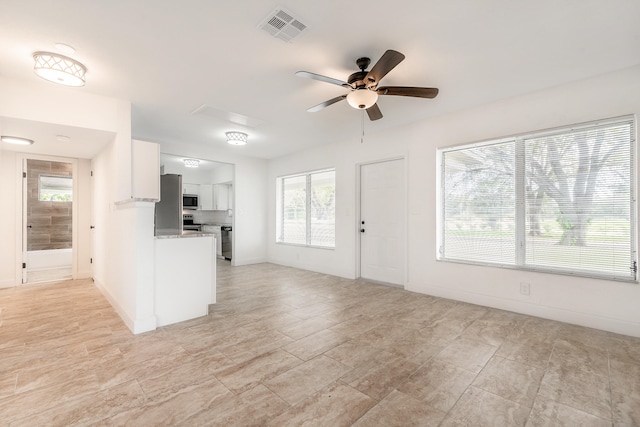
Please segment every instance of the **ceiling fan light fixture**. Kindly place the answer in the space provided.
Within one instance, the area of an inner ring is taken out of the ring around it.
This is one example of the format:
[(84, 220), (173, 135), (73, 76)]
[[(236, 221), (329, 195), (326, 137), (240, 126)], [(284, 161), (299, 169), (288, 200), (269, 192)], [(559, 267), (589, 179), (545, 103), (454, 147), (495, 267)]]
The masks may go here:
[(33, 57), (35, 62), (34, 67), (35, 74), (42, 78), (51, 82), (68, 86), (79, 87), (85, 84), (86, 67), (82, 64), (75, 60), (59, 54), (47, 52), (34, 52)]
[(16, 145), (31, 145), (35, 142), (34, 141), (26, 138), (13, 136), (8, 136), (2, 135), (0, 139), (2, 142), (8, 143)]
[(246, 145), (248, 141), (248, 136), (246, 133), (242, 132), (235, 131), (231, 131), (229, 132), (225, 132), (226, 138), (227, 138), (227, 142), (232, 145)]
[(195, 159), (184, 159), (184, 166), (188, 168), (198, 168), (199, 164), (199, 160)]
[(351, 91), (347, 96), (346, 99), (350, 106), (357, 109), (367, 109), (371, 107), (376, 103), (378, 98), (378, 94), (374, 91), (370, 90), (366, 88), (362, 88)]

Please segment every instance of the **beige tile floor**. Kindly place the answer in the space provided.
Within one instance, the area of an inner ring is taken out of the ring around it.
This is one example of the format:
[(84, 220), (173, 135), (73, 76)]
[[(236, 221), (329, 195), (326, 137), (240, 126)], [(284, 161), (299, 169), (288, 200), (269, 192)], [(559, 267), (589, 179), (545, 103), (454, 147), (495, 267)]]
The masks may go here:
[(488, 308), (407, 292), (394, 288), (267, 264), (232, 268), (223, 262), (219, 264), (218, 302), (207, 316), (134, 337), (90, 281), (75, 281), (0, 290), (0, 426), (71, 425), (304, 426), (471, 426), (640, 425), (640, 339), (632, 338)]

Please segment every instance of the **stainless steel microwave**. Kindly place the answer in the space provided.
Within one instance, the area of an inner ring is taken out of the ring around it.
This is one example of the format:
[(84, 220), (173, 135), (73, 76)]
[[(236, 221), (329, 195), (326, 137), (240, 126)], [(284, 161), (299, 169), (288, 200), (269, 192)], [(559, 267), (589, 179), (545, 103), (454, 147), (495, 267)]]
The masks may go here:
[(198, 209), (198, 195), (190, 194), (183, 194), (183, 209), (195, 210)]

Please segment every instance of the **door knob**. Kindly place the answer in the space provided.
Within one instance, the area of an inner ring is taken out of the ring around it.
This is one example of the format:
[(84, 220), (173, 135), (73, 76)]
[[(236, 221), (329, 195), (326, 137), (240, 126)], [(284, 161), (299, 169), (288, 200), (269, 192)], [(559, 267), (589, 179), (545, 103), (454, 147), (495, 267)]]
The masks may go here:
[(364, 227), (363, 229), (362, 227), (360, 230), (361, 233), (364, 233), (365, 231)]
[(27, 225), (27, 228), (31, 229), (32, 227), (32, 225)]

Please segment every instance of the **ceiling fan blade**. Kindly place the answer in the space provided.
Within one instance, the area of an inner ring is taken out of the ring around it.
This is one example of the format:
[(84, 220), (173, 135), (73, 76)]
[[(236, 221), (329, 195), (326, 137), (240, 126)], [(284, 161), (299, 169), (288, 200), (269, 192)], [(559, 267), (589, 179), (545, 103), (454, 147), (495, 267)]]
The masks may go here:
[(346, 82), (336, 79), (305, 71), (299, 71), (295, 73), (296, 76), (301, 77), (308, 78), (337, 85), (346, 87), (351, 89), (351, 86)]
[(387, 95), (404, 96), (424, 98), (434, 98), (438, 95), (439, 91), (437, 88), (410, 87), (396, 86), (386, 86), (384, 87), (379, 87), (376, 92), (380, 95)]
[(306, 110), (309, 112), (316, 112), (327, 107), (340, 101), (346, 99), (346, 94), (331, 99), (312, 107)]
[(387, 50), (370, 71), (365, 78), (368, 87), (373, 86), (379, 83), (381, 79), (401, 62), (406, 58), (402, 53), (392, 50)]
[(374, 104), (374, 105), (367, 109), (366, 110), (367, 113), (371, 121), (380, 120), (383, 116), (377, 104)]

